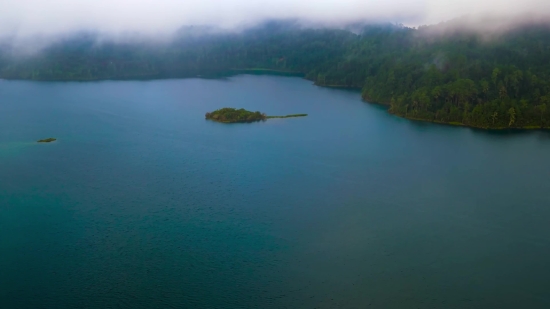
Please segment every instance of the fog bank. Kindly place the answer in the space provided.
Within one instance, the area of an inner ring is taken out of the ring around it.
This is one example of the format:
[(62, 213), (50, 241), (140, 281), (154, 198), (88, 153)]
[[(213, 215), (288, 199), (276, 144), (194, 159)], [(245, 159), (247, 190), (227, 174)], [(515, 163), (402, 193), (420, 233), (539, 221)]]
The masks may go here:
[(349, 22), (393, 22), (413, 26), (436, 23), (465, 15), (477, 15), (490, 14), (504, 18), (511, 15), (527, 16), (533, 14), (540, 16), (550, 16), (550, 0), (485, 0), (450, 0), (446, 1), (428, 0), (304, 0), (261, 0), (119, 0), (115, 1), (99, 0), (0, 0), (0, 36), (28, 37), (37, 35), (51, 36), (63, 33), (85, 30), (91, 30), (108, 33), (141, 33), (154, 36), (172, 32), (184, 25), (209, 25), (229, 29), (249, 26), (266, 19), (298, 19), (309, 22), (337, 25)]

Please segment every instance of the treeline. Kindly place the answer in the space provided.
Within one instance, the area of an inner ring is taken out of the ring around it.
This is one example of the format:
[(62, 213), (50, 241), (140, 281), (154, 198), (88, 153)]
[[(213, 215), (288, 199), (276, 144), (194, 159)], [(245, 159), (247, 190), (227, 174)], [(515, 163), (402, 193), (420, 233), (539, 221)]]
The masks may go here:
[(328, 86), (361, 88), (365, 100), (389, 105), (392, 113), (408, 118), (486, 128), (531, 128), (550, 127), (550, 29), (544, 25), (519, 25), (515, 30), (489, 36), (452, 27), (448, 23), (414, 29), (398, 25), (381, 25), (357, 27), (353, 29), (303, 29), (284, 22), (271, 22), (240, 33), (221, 33), (195, 36), (192, 29), (182, 30), (174, 40), (163, 44), (99, 42), (93, 35), (75, 37), (52, 45), (33, 57), (18, 58), (5, 47), (0, 55), (0, 77), (13, 79), (60, 80), (133, 79), (203, 76), (216, 76), (257, 69), (267, 69), (277, 72), (299, 73), (319, 85)]
[(367, 77), (363, 90), (364, 99), (390, 104), (390, 112), (405, 117), (438, 122), (460, 124), (483, 128), (538, 128), (550, 126), (550, 117), (547, 110), (550, 105), (550, 32), (548, 28), (540, 26), (529, 26), (488, 39), (478, 35), (458, 32), (430, 39), (421, 33), (432, 30), (424, 28), (414, 31), (418, 35), (413, 35), (402, 41), (407, 47), (397, 55), (384, 59), (380, 59), (373, 74)]

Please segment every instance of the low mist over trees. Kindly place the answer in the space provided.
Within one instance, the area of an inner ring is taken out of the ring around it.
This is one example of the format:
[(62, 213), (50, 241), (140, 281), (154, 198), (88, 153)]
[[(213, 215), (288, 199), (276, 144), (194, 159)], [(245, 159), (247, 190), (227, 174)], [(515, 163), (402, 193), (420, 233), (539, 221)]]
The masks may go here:
[[(281, 23), (269, 23), (240, 33), (223, 33), (198, 36), (188, 34), (193, 29), (184, 29), (176, 39), (163, 44), (99, 42), (93, 35), (77, 37), (52, 45), (33, 57), (18, 57), (5, 47), (0, 56), (0, 77), (10, 79), (65, 80), (130, 79), (205, 76), (218, 76), (246, 69), (267, 69), (301, 74), (318, 85), (361, 88), (365, 100), (389, 105), (392, 113), (409, 118), (490, 128), (550, 127), (550, 29), (544, 25), (526, 25), (490, 37), (477, 32), (452, 30), (445, 23), (416, 29), (397, 25), (381, 25), (360, 27), (353, 32), (339, 29), (304, 29)], [(438, 29), (445, 29), (446, 33), (442, 35)]]

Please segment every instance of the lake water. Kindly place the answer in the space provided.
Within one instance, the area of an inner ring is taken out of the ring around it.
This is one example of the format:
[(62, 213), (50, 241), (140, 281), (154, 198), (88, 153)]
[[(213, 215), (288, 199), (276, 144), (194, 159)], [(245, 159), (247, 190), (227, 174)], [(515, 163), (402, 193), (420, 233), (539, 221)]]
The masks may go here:
[[(298, 78), (244, 75), (222, 80), (111, 81), (82, 83), (40, 83), (21, 81), (0, 81), (0, 309), (115, 308), (550, 308), (550, 132), (491, 132), (415, 122), (391, 116), (380, 106), (362, 103), (358, 92), (320, 88)], [(204, 113), (225, 106), (259, 110), (270, 115), (309, 113), (305, 118), (275, 119), (253, 124), (222, 124), (204, 120)], [(34, 140), (55, 136), (59, 142), (38, 145)]]

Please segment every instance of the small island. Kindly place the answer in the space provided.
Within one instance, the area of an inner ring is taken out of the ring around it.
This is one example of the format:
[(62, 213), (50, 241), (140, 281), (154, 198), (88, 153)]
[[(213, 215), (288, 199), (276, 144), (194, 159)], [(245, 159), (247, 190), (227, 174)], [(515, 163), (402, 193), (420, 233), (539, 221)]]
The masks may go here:
[(46, 138), (48, 139), (43, 139), (36, 141), (39, 143), (48, 143), (53, 142), (57, 140), (56, 138)]
[(268, 116), (264, 113), (258, 111), (254, 112), (248, 111), (244, 109), (226, 108), (221, 109), (206, 113), (205, 118), (211, 120), (224, 123), (242, 123), (249, 122), (264, 121), (271, 118), (280, 118), (303, 117), (308, 115), (306, 114), (295, 114), (283, 116)]
[(244, 109), (226, 108), (221, 108), (223, 109), (216, 110), (212, 112), (206, 113), (205, 118), (216, 121), (225, 123), (248, 122), (254, 122), (268, 119), (266, 115), (258, 111), (254, 112), (248, 111)]

